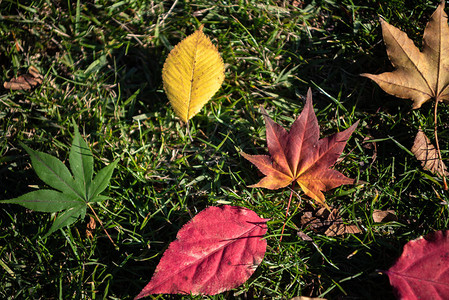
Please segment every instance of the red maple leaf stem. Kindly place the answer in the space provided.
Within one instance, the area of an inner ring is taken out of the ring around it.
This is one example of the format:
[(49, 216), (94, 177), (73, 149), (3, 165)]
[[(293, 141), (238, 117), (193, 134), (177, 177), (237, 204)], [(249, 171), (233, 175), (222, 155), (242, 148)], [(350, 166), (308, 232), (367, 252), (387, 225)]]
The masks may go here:
[(280, 239), (279, 242), (283, 241), (282, 240), (283, 235), (284, 231), (288, 216), (289, 212), (289, 210), (293, 194), (295, 182), (294, 180), (291, 187), (291, 192), (289, 198), (287, 208), (286, 210), (285, 221), (282, 228), (281, 233)]
[[(439, 99), (437, 98), (435, 103), (434, 110), (434, 133), (436, 146), (438, 157), (438, 168), (440, 168), (441, 167), (442, 159), (439, 143), (437, 129), (437, 110)], [(446, 177), (443, 173), (442, 177), (443, 181), (443, 186), (444, 190), (448, 190), (448, 186), (446, 181)]]

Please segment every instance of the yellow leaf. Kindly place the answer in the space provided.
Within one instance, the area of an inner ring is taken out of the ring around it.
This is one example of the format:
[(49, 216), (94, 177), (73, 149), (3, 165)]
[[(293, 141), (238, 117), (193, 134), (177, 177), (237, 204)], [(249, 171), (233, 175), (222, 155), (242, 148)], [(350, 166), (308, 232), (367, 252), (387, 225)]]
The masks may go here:
[(165, 62), (162, 75), (164, 89), (171, 104), (176, 114), (185, 122), (186, 122), (199, 112), (201, 109), (219, 89), (224, 79), (224, 63), (218, 51), (207, 36), (202, 31), (203, 25), (198, 30), (175, 46), (169, 54)]

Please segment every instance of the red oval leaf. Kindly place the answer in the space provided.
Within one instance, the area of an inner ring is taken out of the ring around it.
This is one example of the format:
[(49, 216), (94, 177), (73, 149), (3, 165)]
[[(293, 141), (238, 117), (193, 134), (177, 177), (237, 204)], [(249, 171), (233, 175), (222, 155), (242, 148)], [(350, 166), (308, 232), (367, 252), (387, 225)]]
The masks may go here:
[(266, 219), (259, 218), (256, 213), (246, 208), (225, 205), (220, 207), (209, 207), (198, 214), (178, 232), (177, 239), (168, 246), (151, 280), (135, 299), (141, 298), (153, 294), (201, 294), (214, 295), (236, 287), (245, 282), (253, 273), (263, 258), (265, 253), (267, 244), (263, 237), (267, 230)]
[(407, 243), (404, 247), (403, 253), (396, 263), (389, 270), (385, 272), (389, 277), (391, 285), (396, 289), (400, 299), (404, 300), (419, 299), (431, 299), (435, 300), (442, 299), (447, 299), (449, 292), (449, 231), (437, 231)]

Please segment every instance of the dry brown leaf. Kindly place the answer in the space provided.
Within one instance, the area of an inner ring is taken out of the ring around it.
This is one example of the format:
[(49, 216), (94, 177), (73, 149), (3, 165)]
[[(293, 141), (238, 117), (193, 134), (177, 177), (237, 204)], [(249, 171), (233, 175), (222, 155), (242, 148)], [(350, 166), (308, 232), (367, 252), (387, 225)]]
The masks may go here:
[(301, 1), (294, 0), (291, 5), (294, 7), (302, 8), (304, 3)]
[(43, 77), (35, 67), (31, 66), (29, 69), (27, 74), (20, 75), (16, 78), (14, 78), (7, 82), (4, 82), (4, 88), (14, 90), (29, 90), (38, 85), (42, 83)]
[(337, 236), (345, 234), (356, 234), (361, 232), (361, 230), (355, 225), (349, 225), (345, 224), (341, 221), (342, 222), (335, 222), (326, 230), (324, 234), (331, 237), (333, 236)]
[(381, 19), (382, 32), (387, 51), (388, 56), (392, 64), (396, 69), (392, 72), (387, 72), (377, 75), (365, 73), (361, 75), (369, 78), (376, 82), (384, 91), (399, 98), (410, 99), (414, 101), (413, 108), (420, 108), (422, 104), (431, 99), (438, 101), (449, 101), (449, 27), (447, 23), (447, 16), (444, 11), (445, 3), (443, 0), (433, 14), (424, 31), (422, 52), (420, 52), (411, 39), (409, 39), (405, 33)]
[(393, 221), (397, 221), (398, 219), (396, 215), (394, 210), (374, 210), (372, 215), (374, 223), (380, 223)]
[(310, 236), (305, 233), (301, 231), (298, 231), (297, 233), (298, 237), (299, 237), (304, 241), (313, 241), (313, 240)]
[(328, 221), (332, 223), (331, 224), (324, 234), (327, 236), (335, 236), (342, 235), (347, 233), (354, 234), (359, 233), (362, 231), (355, 225), (349, 225), (344, 223), (337, 209), (333, 209), (331, 213), (328, 218)]
[(307, 211), (303, 214), (301, 218), (301, 224), (303, 228), (307, 227), (315, 232), (323, 232), (327, 236), (335, 236), (342, 235), (348, 233), (359, 233), (362, 231), (355, 225), (349, 225), (344, 223), (340, 215), (338, 210), (334, 208), (330, 213), (326, 208), (322, 208), (314, 212)]
[(439, 159), (438, 152), (422, 130), (419, 130), (415, 138), (414, 144), (411, 150), (415, 156), (421, 163), (422, 167), (426, 170), (428, 170), (433, 173), (440, 176), (448, 176), (447, 168), (443, 162)]
[(315, 232), (320, 232), (323, 227), (328, 226), (329, 226), (329, 224), (325, 224), (328, 217), (330, 213), (328, 209), (322, 207), (316, 211), (306, 211), (301, 217), (301, 221), (300, 221), (303, 228), (308, 228), (314, 231)]
[(95, 229), (96, 228), (96, 224), (95, 220), (91, 215), (90, 218), (89, 222), (86, 227), (86, 237), (91, 239), (93, 238), (93, 234), (92, 233)]
[(34, 77), (37, 78), (43, 79), (43, 77), (40, 73), (38, 69), (33, 66), (30, 66), (28, 70), (28, 73)]

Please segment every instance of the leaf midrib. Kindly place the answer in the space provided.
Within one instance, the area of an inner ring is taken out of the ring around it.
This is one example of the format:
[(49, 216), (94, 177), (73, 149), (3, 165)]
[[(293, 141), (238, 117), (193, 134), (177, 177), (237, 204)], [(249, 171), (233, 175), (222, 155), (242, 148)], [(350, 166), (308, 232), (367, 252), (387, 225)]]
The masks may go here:
[(393, 271), (387, 271), (387, 274), (391, 274), (402, 278), (409, 278), (414, 280), (428, 282), (436, 285), (449, 286), (449, 284), (447, 284), (440, 282), (432, 280), (430, 280), (426, 278), (421, 278), (414, 276), (408, 275), (404, 273)]
[(196, 64), (198, 49), (198, 47), (200, 39), (200, 35), (196, 36), (195, 37), (194, 45), (195, 43), (194, 51), (192, 67), (192, 70), (190, 80), (190, 86), (188, 98), (187, 113), (186, 119), (188, 123), (188, 121), (190, 117), (191, 106), (192, 100), (193, 86), (194, 76)]

